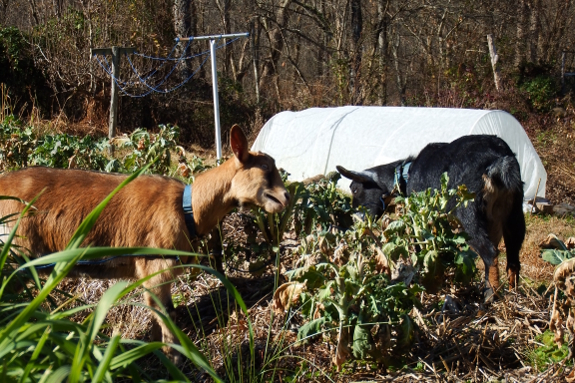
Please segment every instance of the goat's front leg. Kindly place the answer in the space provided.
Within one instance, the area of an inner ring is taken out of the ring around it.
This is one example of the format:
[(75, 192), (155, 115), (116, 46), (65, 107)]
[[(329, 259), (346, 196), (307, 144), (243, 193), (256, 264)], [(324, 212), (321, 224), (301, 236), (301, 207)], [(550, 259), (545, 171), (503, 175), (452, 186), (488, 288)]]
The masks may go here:
[(484, 296), (485, 300), (488, 301), (493, 300), (494, 296), (499, 289), (500, 284), (499, 280), (500, 276), (499, 277), (498, 259), (496, 255), (490, 262), (484, 260), (485, 270), (485, 282), (487, 287), (485, 291)]
[[(224, 274), (223, 263), (223, 245), (222, 247), (223, 238), (221, 228), (221, 224), (219, 224), (212, 230), (210, 239), (208, 242), (208, 247), (210, 255), (210, 266), (215, 267), (218, 272)], [(212, 266), (212, 260), (215, 261)]]
[(480, 231), (475, 227), (475, 231), (469, 231), (476, 233), (475, 237), (470, 240), (469, 243), (472, 249), (479, 254), (483, 261), (485, 272), (485, 283), (484, 298), (485, 302), (491, 302), (495, 298), (494, 294), (496, 294), (500, 286), (499, 279), (498, 256), (498, 250), (490, 241), (486, 235), (480, 235)]

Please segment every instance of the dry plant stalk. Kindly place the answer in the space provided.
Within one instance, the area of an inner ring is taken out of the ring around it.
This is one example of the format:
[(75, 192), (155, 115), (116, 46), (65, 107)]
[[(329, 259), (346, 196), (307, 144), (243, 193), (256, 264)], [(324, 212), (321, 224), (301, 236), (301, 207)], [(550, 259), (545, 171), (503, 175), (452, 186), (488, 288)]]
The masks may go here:
[(341, 372), (342, 367), (345, 362), (349, 359), (352, 354), (351, 350), (349, 347), (349, 336), (350, 338), (349, 330), (343, 326), (344, 321), (340, 321), (340, 325), (338, 337), (338, 341), (335, 353), (332, 358), (332, 362), (336, 365), (338, 372)]
[[(553, 280), (556, 287), (554, 296), (553, 311), (550, 320), (550, 330), (555, 332), (555, 341), (558, 346), (562, 345), (564, 341), (563, 318), (567, 317), (565, 326), (571, 337), (575, 334), (575, 309), (574, 305), (575, 291), (575, 275), (573, 275), (575, 271), (575, 257), (561, 263), (554, 272)], [(558, 301), (558, 289), (563, 291), (568, 299), (563, 303)], [(573, 358), (573, 344), (570, 345), (568, 359)]]

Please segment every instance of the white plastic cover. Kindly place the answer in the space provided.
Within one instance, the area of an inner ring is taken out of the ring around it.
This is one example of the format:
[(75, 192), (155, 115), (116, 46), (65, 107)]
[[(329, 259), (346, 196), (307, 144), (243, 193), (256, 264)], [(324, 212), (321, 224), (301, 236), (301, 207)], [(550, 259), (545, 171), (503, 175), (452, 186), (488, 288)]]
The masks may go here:
[[(520, 165), (526, 200), (532, 200), (536, 192), (538, 196), (545, 197), (545, 191), (547, 175), (539, 157), (520, 123), (509, 113), (497, 110), (484, 110), (406, 107), (347, 106), (332, 108), (313, 108), (297, 112), (286, 111), (273, 116), (263, 127), (253, 145), (252, 150), (265, 152), (275, 158), (277, 166), (290, 173), (289, 180), (300, 181), (310, 177), (335, 171), (337, 164), (351, 170), (360, 170), (416, 155), (430, 142), (450, 142), (464, 135), (479, 134), (497, 135), (506, 141), (517, 157)], [(350, 181), (342, 178), (337, 185), (344, 190), (349, 190)]]

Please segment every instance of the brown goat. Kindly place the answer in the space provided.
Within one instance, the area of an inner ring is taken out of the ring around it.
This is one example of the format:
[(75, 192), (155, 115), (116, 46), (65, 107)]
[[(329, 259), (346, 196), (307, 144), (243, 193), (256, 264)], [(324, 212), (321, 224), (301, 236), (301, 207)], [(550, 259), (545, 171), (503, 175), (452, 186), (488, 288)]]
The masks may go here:
[[(36, 212), (25, 217), (19, 226), (15, 242), (37, 256), (63, 250), (82, 220), (115, 188), (125, 179), (125, 175), (76, 170), (63, 170), (38, 167), (32, 167), (0, 176), (0, 195), (17, 197), (28, 202), (45, 189), (35, 204)], [(191, 251), (192, 249), (182, 207), (184, 183), (167, 177), (145, 175), (135, 179), (118, 192), (105, 208), (82, 245), (121, 247), (150, 247)], [(250, 152), (246, 138), (238, 126), (234, 125), (230, 132), (230, 145), (235, 156), (221, 165), (198, 176), (193, 184), (192, 207), (196, 233), (200, 236), (208, 234), (234, 207), (248, 205), (260, 206), (270, 213), (282, 211), (288, 203), (289, 197), (273, 159), (266, 154)], [(77, 277), (83, 275), (101, 279), (122, 278), (142, 278), (180, 263), (176, 258), (114, 257), (113, 258), (101, 264), (76, 266), (69, 277)], [(146, 303), (152, 307), (159, 308), (148, 291), (156, 295), (173, 318), (174, 310), (171, 295), (171, 281), (180, 273), (181, 267), (157, 275), (144, 283)], [(152, 337), (160, 338), (157, 330), (161, 329), (161, 341), (176, 344), (177, 340), (161, 320), (156, 320)], [(21, 211), (24, 205), (13, 200), (0, 200), (0, 217)], [(168, 354), (178, 360), (178, 354), (167, 348)], [(184, 263), (193, 260), (183, 257), (179, 259)], [(3, 227), (5, 233), (11, 227)]]

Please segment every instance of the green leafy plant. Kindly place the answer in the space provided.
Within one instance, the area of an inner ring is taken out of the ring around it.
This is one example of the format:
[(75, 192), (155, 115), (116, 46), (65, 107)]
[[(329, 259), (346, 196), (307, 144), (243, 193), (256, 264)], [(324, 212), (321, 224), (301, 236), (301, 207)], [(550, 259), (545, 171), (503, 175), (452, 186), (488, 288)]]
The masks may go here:
[(337, 189), (337, 183), (341, 176), (338, 172), (331, 172), (326, 177), (307, 185), (301, 192), (297, 202), (294, 217), (294, 224), (296, 233), (299, 234), (303, 233), (308, 234), (315, 228), (322, 230), (327, 230), (333, 226), (344, 228), (350, 227), (353, 223), (352, 218), (351, 199), (346, 195)]
[(96, 170), (104, 170), (108, 162), (107, 157), (103, 154), (107, 146), (107, 140), (95, 140), (90, 136), (86, 136), (82, 138), (66, 134), (57, 134), (55, 135), (46, 135), (38, 140), (38, 144), (30, 155), (29, 160), (30, 164), (59, 168), (76, 168)]
[(462, 229), (460, 222), (454, 214), (455, 209), (466, 207), (468, 203), (474, 199), (474, 194), (469, 192), (464, 184), (455, 189), (447, 189), (449, 178), (445, 172), (441, 177), (441, 190), (434, 190), (430, 188), (423, 192), (413, 193), (407, 197), (400, 196), (396, 198), (396, 202), (400, 207), (399, 219), (389, 224), (383, 233), (386, 242), (383, 248), (383, 252), (390, 257), (391, 261), (395, 262), (401, 257), (409, 257), (410, 262), (420, 273), (420, 281), (426, 289), (433, 290), (441, 286), (440, 281), (445, 281), (444, 274), (448, 268), (454, 269), (456, 282), (468, 283), (475, 274), (475, 263), (476, 253), (471, 250), (467, 243), (467, 235)]
[[(248, 240), (251, 250), (246, 249), (246, 251), (256, 250), (261, 254), (277, 253), (285, 232), (292, 227), (299, 236), (311, 233), (314, 228), (318, 230), (327, 230), (333, 227), (348, 227), (352, 225), (350, 198), (337, 189), (337, 182), (340, 177), (339, 173), (333, 172), (326, 177), (306, 185), (300, 182), (289, 183), (286, 187), (290, 195), (290, 204), (280, 213), (270, 214), (261, 209), (253, 209), (254, 221), (264, 239), (264, 243), (256, 243), (256, 238), (254, 231)], [(284, 182), (288, 174), (283, 174)]]
[(16, 169), (29, 165), (29, 157), (33, 150), (37, 144), (37, 139), (31, 127), (23, 127), (21, 122), (12, 115), (9, 115), (0, 122), (0, 171)]
[(286, 274), (292, 280), (306, 283), (307, 291), (301, 295), (302, 313), (307, 323), (300, 328), (297, 338), (304, 340), (322, 333), (337, 344), (333, 362), (339, 367), (349, 358), (391, 363), (392, 355), (411, 344), (414, 337), (415, 326), (408, 314), (414, 306), (418, 305), (417, 295), (422, 289), (416, 285), (408, 287), (404, 281), (391, 281), (388, 259), (380, 250), (378, 240), (374, 233), (381, 229), (375, 222), (357, 222), (347, 231), (322, 232), (316, 236), (312, 234), (304, 241), (299, 249), (300, 255), (298, 267)]
[(565, 359), (569, 353), (568, 342), (564, 342), (561, 346), (557, 346), (555, 342), (555, 335), (551, 330), (546, 330), (545, 332), (536, 336), (535, 341), (539, 346), (533, 349), (529, 354), (528, 358), (531, 363), (538, 371), (542, 371), (546, 369), (548, 365), (559, 362)]
[[(146, 165), (152, 164), (148, 172), (163, 174), (169, 174), (173, 173), (171, 166), (171, 151), (177, 148), (176, 141), (179, 135), (179, 128), (169, 125), (160, 125), (159, 133), (151, 133), (143, 129), (138, 129), (124, 140), (120, 140), (120, 147), (124, 154), (123, 158), (109, 158), (110, 142), (106, 139), (95, 139), (90, 136), (81, 137), (65, 134), (58, 134), (37, 136), (31, 127), (24, 127), (20, 121), (10, 115), (5, 118), (0, 124), (0, 170), (12, 170), (31, 165), (35, 165), (59, 168), (73, 168), (130, 173), (137, 171)], [(185, 166), (190, 169), (183, 178), (193, 178), (193, 174), (207, 168), (201, 159), (194, 157), (190, 163), (186, 161)]]
[(456, 208), (461, 208), (475, 197), (463, 186), (448, 190), (448, 178), (445, 173), (441, 179), (441, 190), (429, 190), (396, 199), (400, 216), (390, 223), (388, 216), (376, 223), (370, 217), (365, 221), (357, 221), (349, 230), (343, 231), (333, 228), (317, 232), (304, 239), (298, 250), (299, 259), (294, 269), (286, 274), (290, 280), (306, 284), (305, 292), (301, 293), (301, 312), (307, 323), (301, 327), (298, 336), (301, 341), (318, 335), (331, 336), (336, 346), (334, 363), (340, 368), (347, 359), (371, 360), (390, 364), (405, 351), (414, 339), (416, 326), (410, 315), (412, 308), (419, 306), (417, 296), (423, 289), (420, 284), (428, 288), (439, 285), (438, 280), (445, 280), (444, 274), (454, 269), (455, 279), (464, 282), (469, 281), (475, 273), (474, 259), (476, 255), (469, 248), (459, 222), (453, 213)]
[(555, 79), (548, 75), (540, 75), (536, 77), (525, 81), (520, 88), (526, 92), (533, 108), (539, 112), (548, 112), (554, 105), (554, 99), (558, 92), (558, 86)]
[(178, 153), (178, 174), (190, 183), (193, 183), (196, 175), (205, 171), (211, 167), (206, 165), (203, 159), (194, 155), (189, 160), (186, 156), (185, 150), (181, 146), (177, 146), (176, 149)]
[(108, 164), (107, 171), (111, 170), (127, 172), (133, 172), (141, 168), (150, 163), (157, 158), (153, 165), (147, 170), (151, 173), (160, 174), (170, 174), (171, 168), (171, 150), (176, 149), (176, 141), (179, 136), (179, 127), (167, 124), (169, 125), (159, 125), (159, 133), (151, 133), (143, 129), (137, 129), (131, 134), (127, 140), (123, 140), (120, 148), (129, 150), (129, 152), (123, 159), (122, 163), (116, 162)]
[(575, 255), (575, 249), (569, 250), (564, 242), (559, 239), (555, 236), (553, 236), (553, 243), (557, 248), (547, 249), (543, 250), (541, 256), (543, 260), (548, 262), (556, 266), (567, 260), (572, 259)]
[(560, 90), (560, 86), (554, 77), (549, 74), (553, 72), (552, 65), (544, 63), (537, 64), (529, 62), (524, 62), (519, 65), (518, 71), (514, 75), (518, 88), (528, 96), (529, 103), (534, 110), (538, 112), (549, 112), (555, 105), (555, 100)]

